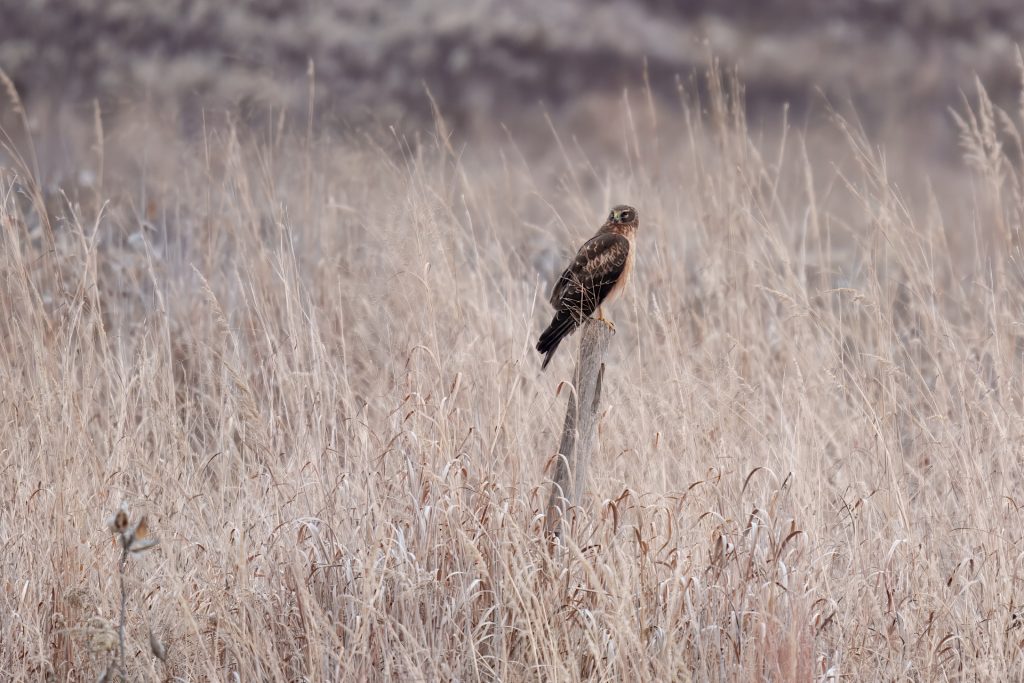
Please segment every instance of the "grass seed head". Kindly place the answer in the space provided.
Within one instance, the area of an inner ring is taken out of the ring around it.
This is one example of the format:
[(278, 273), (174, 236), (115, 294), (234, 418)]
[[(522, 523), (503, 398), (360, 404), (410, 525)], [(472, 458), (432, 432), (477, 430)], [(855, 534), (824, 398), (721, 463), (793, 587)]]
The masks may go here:
[(153, 630), (151, 628), (149, 634), (149, 640), (151, 652), (154, 656), (162, 662), (166, 662), (167, 652), (166, 647)]

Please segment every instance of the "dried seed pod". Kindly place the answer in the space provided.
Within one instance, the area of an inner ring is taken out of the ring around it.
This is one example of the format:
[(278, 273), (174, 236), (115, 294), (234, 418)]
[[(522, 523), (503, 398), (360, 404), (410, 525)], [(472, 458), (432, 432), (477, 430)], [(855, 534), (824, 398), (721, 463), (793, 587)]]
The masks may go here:
[(159, 540), (152, 536), (148, 526), (147, 517), (143, 515), (132, 530), (128, 533), (124, 535), (124, 543), (127, 550), (132, 553), (140, 553), (150, 549), (158, 544)]
[(149, 640), (152, 654), (162, 662), (166, 663), (166, 648), (165, 646), (150, 628), (149, 635)]
[(119, 508), (107, 521), (108, 528), (115, 534), (123, 534), (127, 529), (129, 525), (129, 516), (127, 504), (123, 501)]

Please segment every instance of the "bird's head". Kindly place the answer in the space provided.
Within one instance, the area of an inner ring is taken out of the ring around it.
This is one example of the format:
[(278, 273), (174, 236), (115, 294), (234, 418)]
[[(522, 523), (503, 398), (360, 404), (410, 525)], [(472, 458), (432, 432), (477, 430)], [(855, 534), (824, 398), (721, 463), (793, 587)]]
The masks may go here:
[(613, 208), (610, 213), (607, 221), (609, 224), (632, 227), (638, 226), (638, 214), (636, 209), (627, 205), (618, 205)]

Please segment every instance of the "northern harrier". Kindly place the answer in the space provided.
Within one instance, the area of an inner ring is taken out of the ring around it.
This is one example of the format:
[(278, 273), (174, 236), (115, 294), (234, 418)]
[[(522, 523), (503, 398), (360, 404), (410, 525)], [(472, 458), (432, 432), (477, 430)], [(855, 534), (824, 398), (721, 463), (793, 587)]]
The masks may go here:
[(595, 236), (583, 245), (570, 265), (561, 275), (554, 287), (550, 300), (555, 309), (555, 314), (549, 326), (541, 335), (536, 347), (539, 352), (545, 355), (542, 368), (546, 368), (562, 339), (570, 334), (588, 317), (597, 311), (599, 320), (605, 321), (602, 307), (611, 303), (622, 291), (632, 270), (635, 257), (635, 237), (638, 224), (637, 210), (623, 204), (613, 208), (607, 220)]

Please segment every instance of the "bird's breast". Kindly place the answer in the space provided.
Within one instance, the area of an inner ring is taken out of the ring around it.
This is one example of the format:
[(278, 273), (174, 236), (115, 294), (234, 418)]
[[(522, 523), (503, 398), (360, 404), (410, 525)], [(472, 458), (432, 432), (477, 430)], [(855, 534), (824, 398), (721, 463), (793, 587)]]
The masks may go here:
[(635, 237), (629, 237), (629, 248), (625, 264), (622, 272), (615, 284), (602, 304), (605, 305), (610, 304), (620, 296), (630, 278), (634, 266), (635, 258)]

